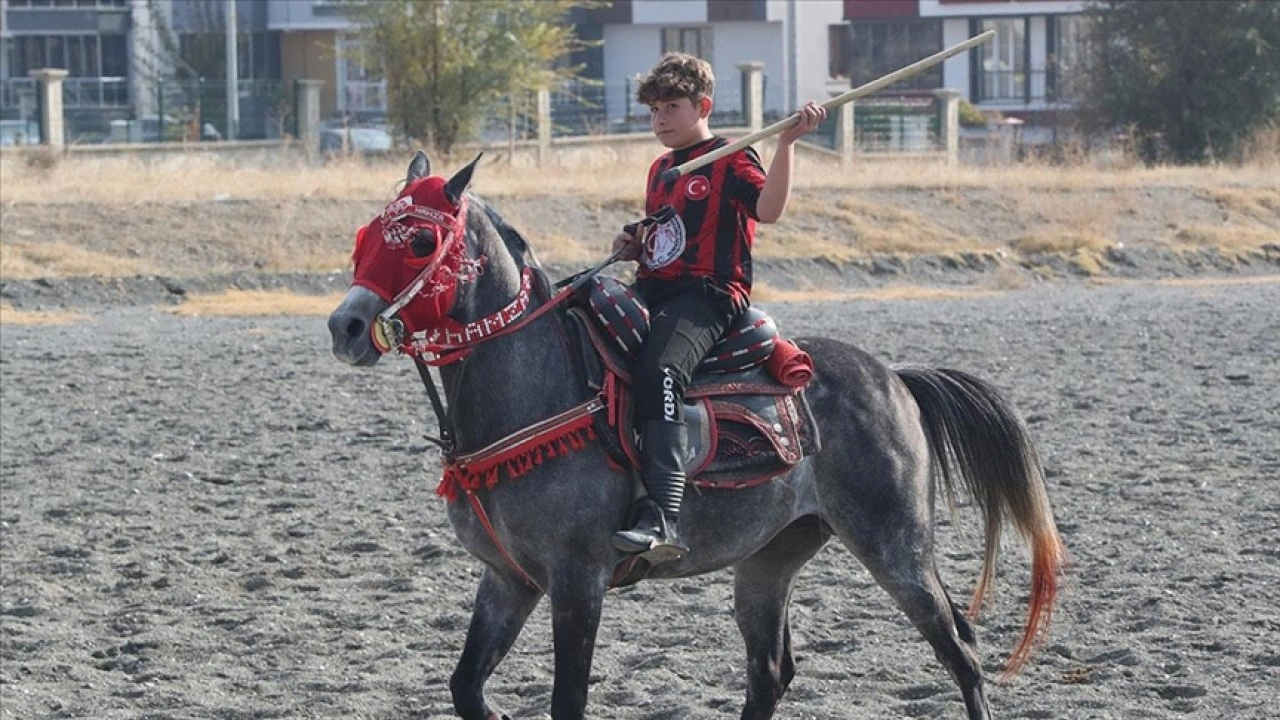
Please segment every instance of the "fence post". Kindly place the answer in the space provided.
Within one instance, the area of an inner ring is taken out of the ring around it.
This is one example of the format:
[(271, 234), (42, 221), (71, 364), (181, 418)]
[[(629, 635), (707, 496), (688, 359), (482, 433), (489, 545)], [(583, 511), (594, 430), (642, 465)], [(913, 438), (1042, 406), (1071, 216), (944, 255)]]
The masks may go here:
[(961, 94), (958, 90), (944, 88), (933, 91), (942, 105), (940, 112), (940, 134), (943, 138), (947, 164), (951, 166), (957, 165), (959, 160), (959, 102)]
[(310, 155), (319, 151), (320, 97), (320, 92), (324, 81), (300, 78), (295, 80), (296, 99), (295, 100), (298, 137), (305, 152)]
[(855, 115), (856, 102), (852, 101), (842, 106), (838, 110), (835, 144), (835, 149), (839, 153), (841, 165), (848, 165), (852, 163), (856, 150)]
[(62, 93), (62, 82), (68, 75), (68, 71), (63, 69), (44, 68), (30, 70), (28, 75), (37, 81), (37, 105), (41, 135), (41, 143), (54, 148), (63, 148), (65, 141)]
[(742, 75), (742, 112), (750, 131), (754, 132), (763, 128), (763, 73), (764, 63), (759, 61), (750, 61), (735, 65)]
[(550, 157), (552, 130), (552, 123), (550, 93), (549, 89), (544, 87), (537, 90), (537, 126), (538, 130), (537, 163), (539, 167), (543, 167)]

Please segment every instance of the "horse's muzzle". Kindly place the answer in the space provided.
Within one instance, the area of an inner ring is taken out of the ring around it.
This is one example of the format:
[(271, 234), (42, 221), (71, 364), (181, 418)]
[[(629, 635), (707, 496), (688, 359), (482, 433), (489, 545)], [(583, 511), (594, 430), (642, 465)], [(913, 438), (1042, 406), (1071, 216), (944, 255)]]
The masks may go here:
[(372, 324), (387, 303), (369, 290), (357, 286), (350, 289), (341, 304), (329, 315), (328, 326), (332, 341), (332, 352), (336, 359), (351, 365), (365, 367), (375, 365), (383, 354), (372, 340)]

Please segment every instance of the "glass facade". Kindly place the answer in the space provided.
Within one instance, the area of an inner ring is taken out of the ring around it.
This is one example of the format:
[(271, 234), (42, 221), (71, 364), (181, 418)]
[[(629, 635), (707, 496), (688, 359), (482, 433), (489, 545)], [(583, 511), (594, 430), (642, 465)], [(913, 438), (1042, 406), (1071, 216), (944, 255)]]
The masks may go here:
[(709, 61), (712, 57), (712, 35), (711, 28), (685, 27), (669, 27), (662, 29), (661, 35), (662, 43), (661, 51), (665, 53), (670, 52), (682, 52)]
[(37, 35), (33, 36), (16, 36), (5, 40), (10, 77), (26, 77), (29, 70), (41, 68), (59, 68), (67, 70), (70, 77), (97, 77), (111, 74), (103, 71), (107, 67), (119, 68), (122, 77), (124, 64), (104, 55), (109, 55), (114, 50), (124, 51), (125, 35)]
[(8, 7), (16, 9), (35, 8), (39, 9), (54, 8), (87, 9), (98, 8), (123, 8), (128, 6), (128, 0), (8, 0)]
[[(923, 20), (919, 21), (857, 22), (852, 24), (852, 41), (843, 52), (848, 53), (848, 61), (843, 64), (854, 87), (867, 83), (939, 51), (942, 47), (942, 25), (940, 21)], [(943, 86), (943, 70), (940, 64), (894, 85), (896, 89), (933, 89)], [(831, 75), (838, 78), (844, 75)]]

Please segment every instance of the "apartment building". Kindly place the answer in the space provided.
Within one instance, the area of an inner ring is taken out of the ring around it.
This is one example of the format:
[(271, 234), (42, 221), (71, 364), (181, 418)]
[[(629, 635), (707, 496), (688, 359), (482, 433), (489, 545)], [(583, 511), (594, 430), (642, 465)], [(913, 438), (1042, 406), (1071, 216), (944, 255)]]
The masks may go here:
[(780, 116), (811, 99), (822, 99), (849, 87), (848, 79), (829, 74), (827, 38), (833, 27), (844, 28), (843, 5), (839, 0), (615, 0), (610, 7), (592, 10), (578, 24), (580, 36), (603, 40), (598, 79), (604, 81), (606, 114), (611, 124), (645, 112), (634, 104), (634, 78), (650, 68), (665, 51), (687, 52), (709, 61), (717, 76), (717, 110), (737, 110), (741, 97), (739, 64), (754, 62), (763, 63), (765, 115)]
[(29, 71), (42, 68), (63, 68), (69, 73), (64, 85), (64, 109), (70, 125), (103, 132), (112, 119), (151, 112), (154, 105), (152, 95), (142, 91), (157, 66), (159, 41), (157, 30), (167, 6), (142, 0), (0, 0), (0, 116), (9, 121), (29, 118), (34, 114), (35, 90)]
[(1077, 0), (844, 0), (844, 16), (849, 20), (849, 34), (837, 53), (836, 63), (850, 75), (855, 86), (934, 52), (988, 30), (996, 30), (996, 38), (973, 52), (949, 59), (941, 67), (908, 81), (920, 87), (948, 87), (959, 91), (975, 106), (1025, 120), (1031, 134), (1057, 110), (1071, 107), (1074, 93), (1070, 80), (1081, 55), (1085, 2)]
[[(718, 77), (717, 111), (731, 116), (741, 110), (741, 63), (760, 63), (764, 78), (764, 109), (768, 118), (780, 117), (809, 99), (825, 98), (868, 81), (985, 30), (997, 30), (995, 41), (891, 88), (891, 92), (953, 88), (979, 107), (1026, 119), (1029, 126), (1071, 103), (1070, 70), (1079, 55), (1084, 0), (615, 0), (610, 6), (575, 10), (568, 19), (584, 39), (601, 41), (569, 61), (584, 64), (584, 76), (599, 82), (586, 106), (596, 118), (576, 124), (590, 131), (642, 127), (646, 111), (633, 101), (635, 79), (666, 51), (686, 51), (710, 61)], [(224, 77), (226, 0), (0, 0), (0, 116), (30, 118), (35, 92), (28, 71), (44, 66), (68, 69), (64, 98), (70, 128), (103, 136), (111, 119), (144, 117), (198, 106), (205, 120), (220, 121), (227, 96), (218, 79)], [(287, 106), (294, 79), (321, 79), (320, 116), (378, 117), (386, 111), (385, 84), (378, 72), (351, 59), (356, 30), (337, 0), (235, 0), (241, 116), (273, 113), (273, 105)], [(246, 120), (241, 138), (271, 134)], [(726, 124), (740, 124), (741, 115), (725, 119)]]
[[(68, 136), (73, 141), (94, 141), (109, 138), (113, 121), (197, 113), (221, 128), (226, 121), (225, 30), (227, 11), (226, 0), (0, 0), (0, 116), (9, 121), (34, 117), (34, 82), (27, 73), (37, 68), (61, 68), (69, 71), (63, 90)], [(272, 135), (269, 118), (290, 100), (293, 79), (322, 79), (321, 116), (347, 113), (376, 115), (385, 112), (385, 93), (378, 77), (344, 58), (344, 44), (350, 42), (351, 22), (340, 12), (340, 4), (329, 0), (236, 0), (238, 98), (243, 119), (240, 137)]]

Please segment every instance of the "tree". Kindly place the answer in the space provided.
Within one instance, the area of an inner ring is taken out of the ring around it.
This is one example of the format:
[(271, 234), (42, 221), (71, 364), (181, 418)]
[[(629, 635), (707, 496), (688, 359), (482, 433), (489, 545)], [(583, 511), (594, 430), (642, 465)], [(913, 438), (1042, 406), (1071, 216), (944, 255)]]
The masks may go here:
[(348, 13), (360, 25), (357, 59), (368, 66), (381, 68), (386, 81), (390, 117), (407, 137), (424, 139), (428, 145), (448, 155), (456, 144), (475, 137), (486, 117), (506, 107), (509, 99), (527, 96), (529, 91), (575, 78), (581, 67), (564, 64), (561, 59), (587, 44), (575, 38), (574, 27), (563, 19), (571, 9), (598, 4), (589, 0), (389, 0), (373, 1), (349, 0)]
[(1280, 121), (1280, 3), (1263, 0), (1105, 0), (1089, 6), (1090, 25), (1081, 116), (1087, 130), (1133, 128), (1138, 150), (1145, 161), (1199, 162), (1218, 157), (1229, 157), (1255, 129)]

